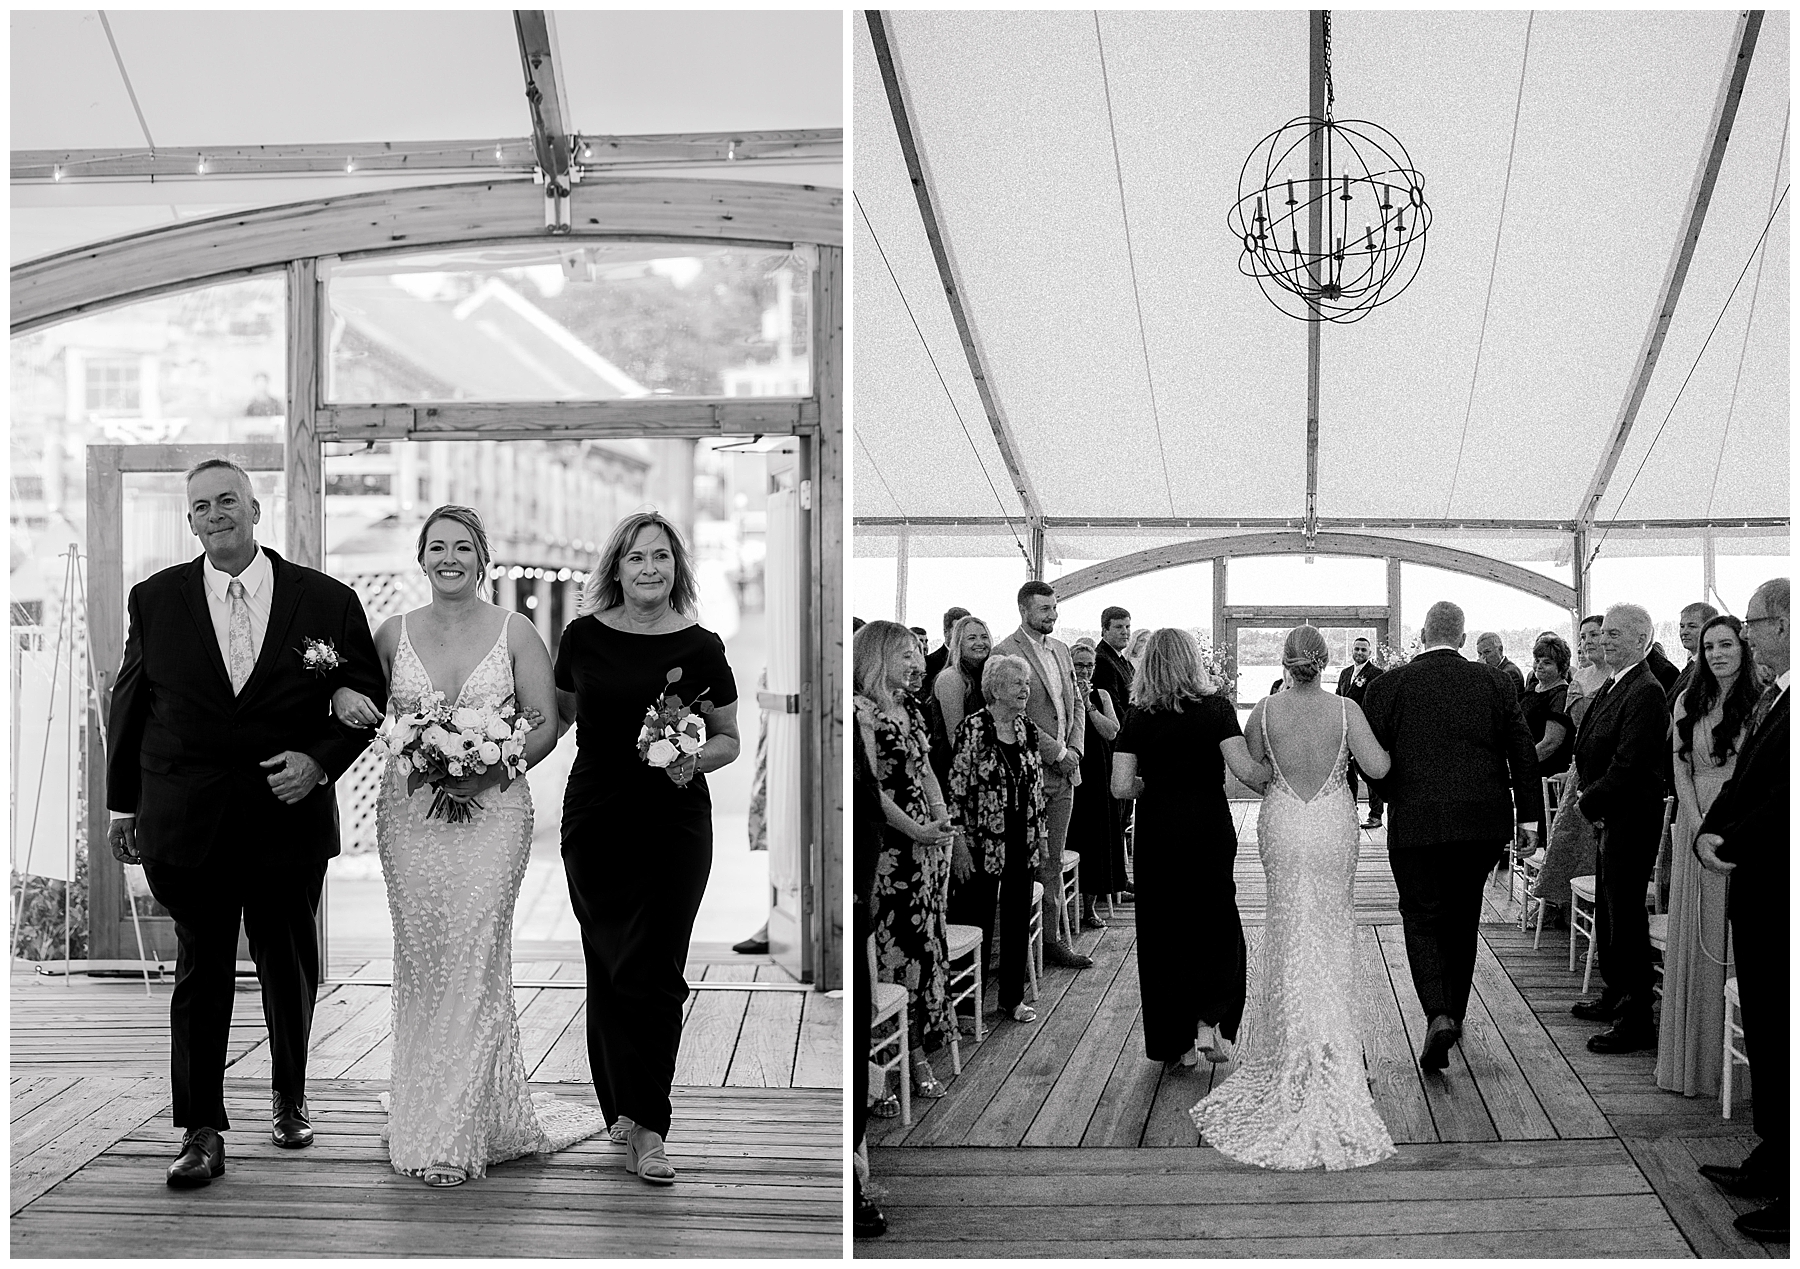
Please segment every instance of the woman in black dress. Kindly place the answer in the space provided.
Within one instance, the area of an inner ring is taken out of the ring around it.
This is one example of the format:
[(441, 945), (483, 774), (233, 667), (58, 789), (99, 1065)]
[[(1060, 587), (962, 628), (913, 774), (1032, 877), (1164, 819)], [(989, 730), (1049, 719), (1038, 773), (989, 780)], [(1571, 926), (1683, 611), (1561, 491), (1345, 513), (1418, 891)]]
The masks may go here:
[(1077, 696), (1084, 701), (1086, 717), (1085, 742), (1081, 760), (1081, 782), (1075, 789), (1073, 810), (1067, 837), (1067, 848), (1080, 854), (1080, 879), (1083, 929), (1105, 929), (1096, 907), (1098, 898), (1130, 887), (1126, 877), (1122, 816), (1110, 788), (1110, 773), (1114, 746), (1121, 724), (1119, 713), (1124, 703), (1115, 704), (1108, 692), (1092, 685), (1098, 651), (1091, 639), (1078, 640), (1071, 648)]
[(1566, 642), (1554, 634), (1541, 635), (1533, 649), (1533, 684), (1521, 699), (1522, 710), (1535, 745), (1541, 777), (1555, 775), (1567, 770), (1573, 754), (1576, 727), (1570, 717), (1568, 704), (1571, 652)]
[[(737, 759), (736, 687), (720, 638), (695, 622), (696, 582), (687, 549), (674, 525), (653, 511), (629, 516), (618, 525), (583, 591), (582, 613), (562, 635), (555, 670), (561, 726), (579, 722), (577, 755), (566, 786), (561, 832), (563, 857), (575, 914), (581, 926), (588, 985), (588, 1050), (598, 1099), (616, 1139), (626, 1142), (626, 1168), (652, 1184), (671, 1184), (676, 1177), (663, 1149), (672, 1114), (669, 1099), (688, 987), (683, 975), (693, 923), (706, 888), (712, 857), (711, 804), (704, 775)], [(679, 754), (667, 767), (651, 767), (637, 749), (645, 714), (666, 692), (693, 707), (705, 706), (706, 740), (696, 753)]]
[(1133, 702), (1115, 747), (1111, 787), (1115, 797), (1136, 799), (1135, 881), (1138, 959), (1147, 1056), (1154, 1060), (1197, 1065), (1196, 1039), (1202, 1028), (1234, 1043), (1247, 999), (1246, 947), (1236, 903), (1233, 870), (1238, 841), (1223, 782), (1226, 765), (1244, 784), (1261, 791), (1271, 777), (1268, 767), (1251, 759), (1232, 702), (1225, 694), (1204, 694), (1197, 640), (1185, 629), (1165, 628), (1152, 635), (1133, 685)]

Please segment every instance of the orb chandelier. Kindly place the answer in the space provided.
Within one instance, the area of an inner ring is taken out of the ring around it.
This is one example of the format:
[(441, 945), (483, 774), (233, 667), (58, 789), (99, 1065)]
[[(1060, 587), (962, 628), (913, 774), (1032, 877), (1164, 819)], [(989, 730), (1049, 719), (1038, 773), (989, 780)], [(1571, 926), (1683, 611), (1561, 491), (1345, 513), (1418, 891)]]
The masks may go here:
[(1266, 296), (1282, 312), (1301, 321), (1352, 323), (1401, 294), (1419, 272), (1431, 219), (1422, 176), (1399, 141), (1385, 129), (1364, 120), (1336, 120), (1330, 68), (1329, 14), (1323, 23), (1324, 110), (1319, 114), (1315, 90), (1315, 113), (1290, 120), (1256, 144), (1241, 169), (1237, 200), (1226, 220), (1241, 244), (1240, 271), (1256, 280)]

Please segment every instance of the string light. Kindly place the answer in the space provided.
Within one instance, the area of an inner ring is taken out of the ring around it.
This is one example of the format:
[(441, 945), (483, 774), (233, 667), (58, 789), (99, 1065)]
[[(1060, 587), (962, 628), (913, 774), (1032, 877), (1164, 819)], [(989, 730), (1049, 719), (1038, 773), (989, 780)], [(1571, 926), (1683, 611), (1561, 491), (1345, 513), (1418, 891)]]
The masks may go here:
[(495, 155), (496, 161), (503, 161), (504, 158), (502, 146), (497, 143), (495, 149)]
[(60, 164), (53, 167), (53, 180), (59, 182), (63, 179), (63, 169)]
[(353, 157), (346, 160), (345, 170), (346, 174), (351, 174), (355, 170)]
[(197, 162), (196, 171), (197, 175), (204, 176), (206, 173), (206, 161), (202, 155)]

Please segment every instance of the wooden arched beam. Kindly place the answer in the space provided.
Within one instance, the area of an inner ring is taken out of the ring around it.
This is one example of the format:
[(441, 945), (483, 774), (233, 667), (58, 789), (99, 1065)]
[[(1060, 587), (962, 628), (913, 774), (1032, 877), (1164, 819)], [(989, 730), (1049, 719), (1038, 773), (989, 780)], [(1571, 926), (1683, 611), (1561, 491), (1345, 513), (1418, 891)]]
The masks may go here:
[(1450, 547), (1388, 537), (1337, 532), (1319, 532), (1310, 542), (1302, 532), (1287, 531), (1217, 537), (1151, 548), (1090, 566), (1054, 580), (1058, 598), (1066, 598), (1114, 582), (1160, 569), (1221, 558), (1301, 554), (1388, 558), (1483, 578), (1527, 593), (1563, 609), (1574, 609), (1577, 595), (1572, 587), (1522, 567)]
[(15, 335), (77, 315), (166, 292), (267, 272), (296, 259), (402, 249), (500, 242), (562, 243), (590, 238), (733, 243), (842, 245), (843, 191), (803, 185), (658, 177), (593, 178), (574, 187), (571, 196), (571, 233), (553, 235), (545, 229), (543, 193), (529, 180), (477, 182), (377, 191), (192, 220), (28, 261), (11, 269), (11, 331)]

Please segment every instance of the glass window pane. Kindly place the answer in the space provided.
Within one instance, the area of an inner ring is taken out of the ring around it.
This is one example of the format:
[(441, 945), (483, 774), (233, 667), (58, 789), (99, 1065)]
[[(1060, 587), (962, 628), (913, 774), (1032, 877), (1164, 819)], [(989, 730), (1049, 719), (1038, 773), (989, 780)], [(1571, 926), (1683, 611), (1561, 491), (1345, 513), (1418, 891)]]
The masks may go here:
[(805, 396), (810, 393), (809, 302), (814, 251), (659, 244), (602, 243), (502, 247), (381, 257), (334, 263), (326, 272), (329, 313), (326, 399), (337, 403), (586, 400), (651, 397)]

